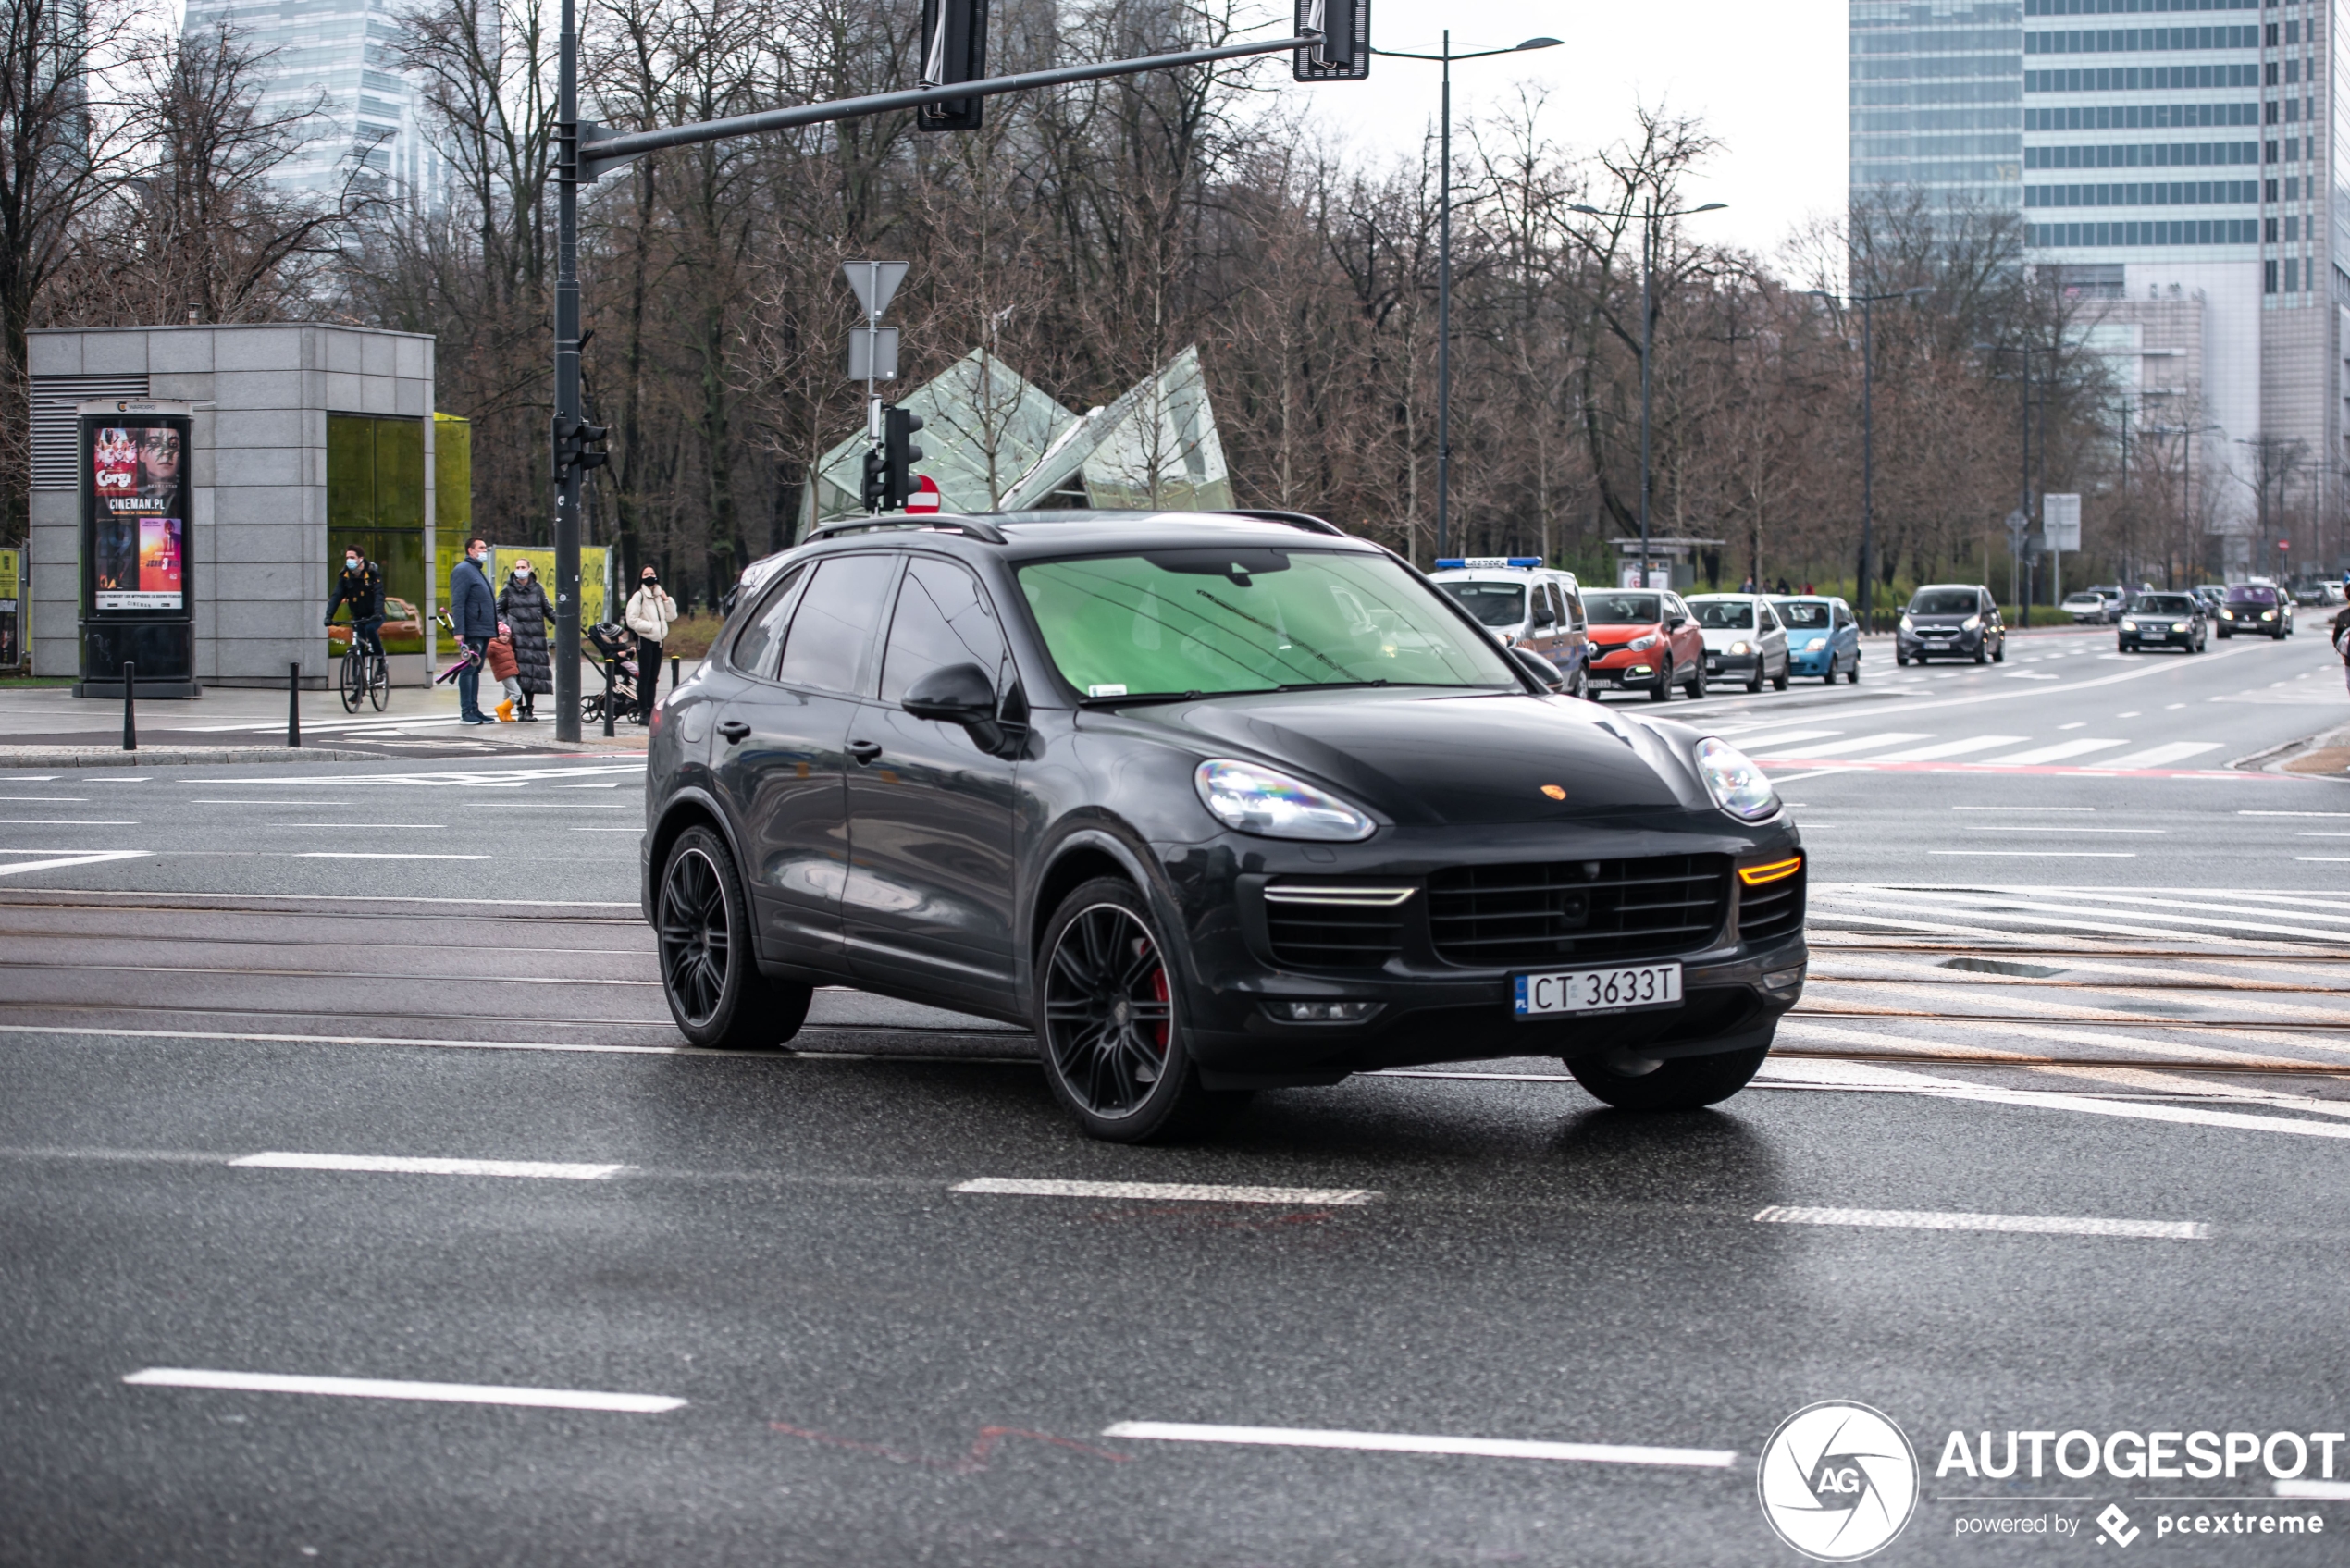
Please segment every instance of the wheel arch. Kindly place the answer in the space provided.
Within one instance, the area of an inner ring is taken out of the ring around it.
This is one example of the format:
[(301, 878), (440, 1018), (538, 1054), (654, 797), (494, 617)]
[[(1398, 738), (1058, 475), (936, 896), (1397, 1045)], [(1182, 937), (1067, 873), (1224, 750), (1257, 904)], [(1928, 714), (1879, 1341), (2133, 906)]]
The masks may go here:
[(698, 787), (679, 790), (667, 803), (649, 836), (645, 858), (644, 883), (640, 895), (641, 912), (649, 924), (654, 920), (654, 890), (671, 847), (682, 834), (694, 826), (709, 826), (724, 842), (739, 874), (747, 876), (745, 858), (734, 829), (717, 801)]

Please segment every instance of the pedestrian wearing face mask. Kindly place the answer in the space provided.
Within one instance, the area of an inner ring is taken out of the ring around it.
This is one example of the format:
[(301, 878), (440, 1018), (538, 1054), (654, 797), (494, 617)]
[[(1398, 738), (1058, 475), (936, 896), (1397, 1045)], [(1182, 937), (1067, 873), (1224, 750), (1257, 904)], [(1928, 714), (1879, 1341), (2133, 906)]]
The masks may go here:
[(498, 611), (487, 573), (489, 551), (486, 540), (476, 537), (468, 541), (465, 556), (452, 567), (450, 583), (450, 613), (451, 629), (474, 657), (456, 678), (463, 723), (482, 724), (498, 722), (481, 712), (478, 703), (481, 672), (489, 643), (499, 635)]
[(662, 656), (662, 646), (679, 612), (674, 599), (660, 585), (656, 569), (648, 563), (640, 573), (640, 586), (628, 600), (624, 612), (624, 623), (638, 640), (637, 656), (640, 721), (649, 723)]
[(522, 722), (537, 722), (533, 698), (552, 693), (551, 664), (548, 634), (555, 620), (548, 595), (537, 581), (529, 560), (518, 559), (511, 570), (508, 582), (501, 588), (497, 606), (500, 616), (509, 628), (516, 673), (506, 688), (508, 701), (501, 706), (500, 716)]

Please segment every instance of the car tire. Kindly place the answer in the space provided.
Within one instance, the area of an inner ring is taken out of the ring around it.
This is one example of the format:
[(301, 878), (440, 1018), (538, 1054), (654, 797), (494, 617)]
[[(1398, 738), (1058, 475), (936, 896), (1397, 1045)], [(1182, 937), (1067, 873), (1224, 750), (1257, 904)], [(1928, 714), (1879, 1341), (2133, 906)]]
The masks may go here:
[(1783, 662), (1780, 671), (1772, 683), (1775, 691), (1784, 692), (1788, 689), (1791, 674), (1791, 659)]
[(2223, 628), (2219, 634), (2222, 640), (2227, 640), (2231, 638), (2232, 635), (2232, 631)]
[(1994, 663), (2003, 663), (2005, 655), (2004, 636), (1999, 640), (1992, 656)]
[(1764, 683), (1762, 665), (1759, 660), (1755, 669), (1745, 688), (1749, 695), (1760, 694)]
[(1973, 657), (1973, 662), (1979, 666), (1986, 664), (1989, 659), (1987, 644), (1979, 644)]
[(662, 867), (654, 919), (662, 989), (679, 1031), (693, 1045), (722, 1050), (774, 1050), (794, 1037), (804, 1021), (813, 994), (810, 986), (761, 975), (757, 966), (753, 920), (733, 857), (722, 836), (705, 825), (687, 829), (671, 846)]
[(1662, 662), (1656, 683), (1649, 694), (1650, 700), (1659, 702), (1670, 701), (1674, 684), (1672, 668), (1669, 659)]
[(1911, 661), (1909, 656), (1897, 651), (1896, 660), (1897, 667), (1907, 667)]
[(1667, 1059), (1639, 1075), (1626, 1075), (1615, 1070), (1604, 1057), (1566, 1058), (1565, 1064), (1579, 1084), (1604, 1104), (1621, 1110), (1650, 1112), (1690, 1111), (1709, 1106), (1736, 1094), (1751, 1080), (1768, 1055), (1768, 1046), (1756, 1049)]
[(1701, 700), (1708, 695), (1708, 678), (1703, 661), (1695, 661), (1690, 668), (1690, 677), (1688, 683), (1688, 696), (1691, 700)]
[(1045, 1076), (1055, 1097), (1092, 1138), (1138, 1143), (1213, 1121), (1245, 1104), (1246, 1095), (1210, 1093), (1202, 1087), (1188, 1046), (1188, 1027), (1168, 973), (1156, 919), (1135, 885), (1119, 878), (1098, 878), (1081, 885), (1065, 897), (1046, 925), (1039, 951), (1033, 1021)]
[(1857, 652), (1846, 677), (1849, 685), (1857, 685), (1861, 679), (1861, 659)]

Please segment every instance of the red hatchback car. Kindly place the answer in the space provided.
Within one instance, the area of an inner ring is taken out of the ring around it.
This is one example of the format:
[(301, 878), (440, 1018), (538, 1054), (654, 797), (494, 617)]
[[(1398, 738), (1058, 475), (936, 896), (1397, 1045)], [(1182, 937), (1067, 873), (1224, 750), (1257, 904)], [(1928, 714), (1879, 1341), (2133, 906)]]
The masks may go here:
[(1622, 589), (1585, 592), (1590, 651), (1589, 676), (1593, 689), (1647, 690), (1652, 701), (1669, 700), (1674, 685), (1686, 685), (1692, 699), (1706, 696), (1705, 659), (1701, 634), (1683, 600), (1670, 591)]

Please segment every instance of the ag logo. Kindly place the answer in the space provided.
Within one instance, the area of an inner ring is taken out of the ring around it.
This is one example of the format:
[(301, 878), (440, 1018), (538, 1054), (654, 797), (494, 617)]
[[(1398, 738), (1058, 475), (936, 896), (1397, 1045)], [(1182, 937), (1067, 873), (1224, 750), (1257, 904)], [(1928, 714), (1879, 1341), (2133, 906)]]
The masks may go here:
[(1919, 1471), (1914, 1451), (1897, 1425), (1872, 1407), (1847, 1401), (1824, 1401), (1802, 1409), (1783, 1422), (1765, 1445), (1758, 1469), (1758, 1490), (1766, 1520), (1784, 1542), (1804, 1555), (1824, 1562), (1850, 1562), (1872, 1555), (1891, 1542), (1906, 1525), (1917, 1501)]

